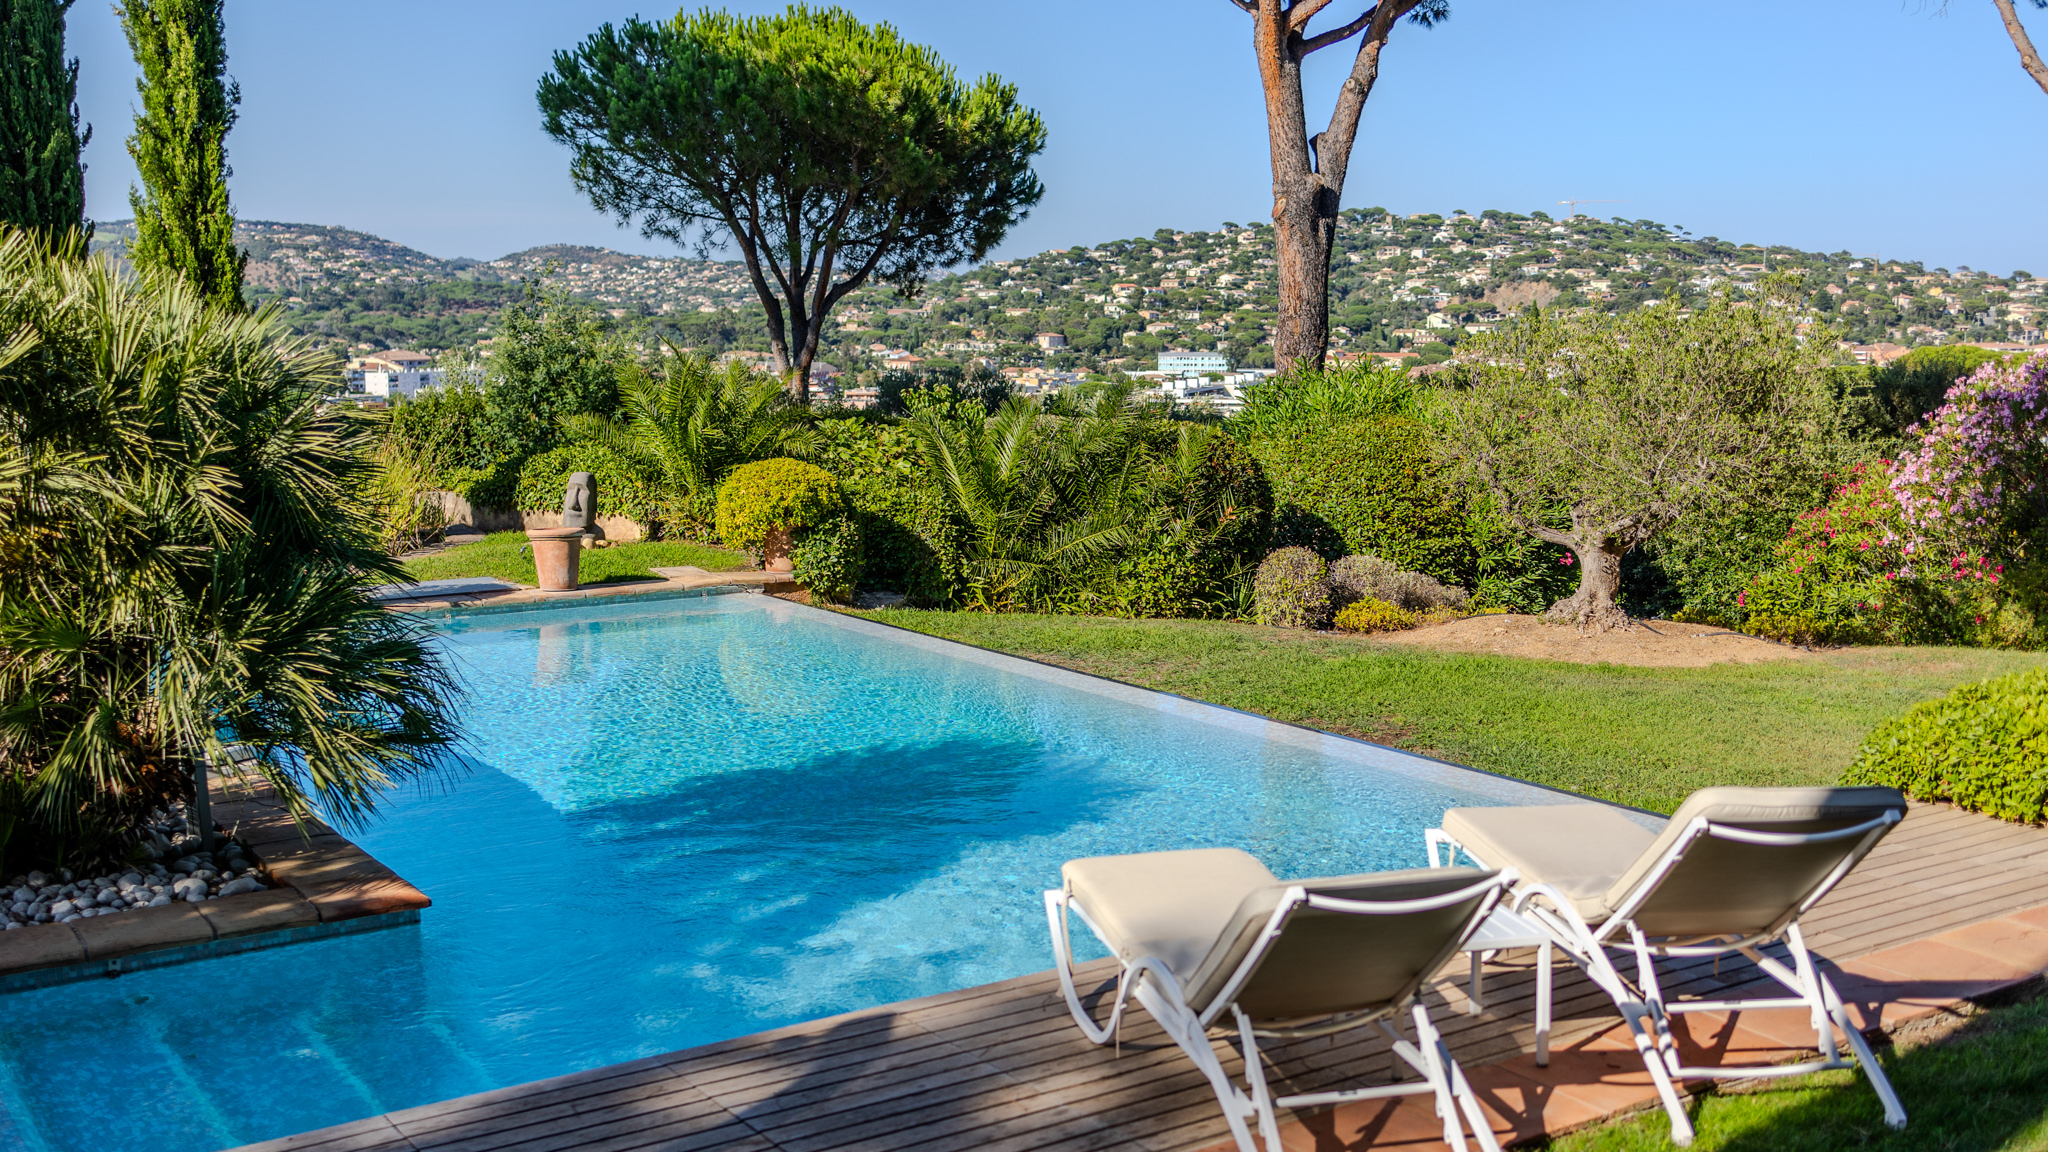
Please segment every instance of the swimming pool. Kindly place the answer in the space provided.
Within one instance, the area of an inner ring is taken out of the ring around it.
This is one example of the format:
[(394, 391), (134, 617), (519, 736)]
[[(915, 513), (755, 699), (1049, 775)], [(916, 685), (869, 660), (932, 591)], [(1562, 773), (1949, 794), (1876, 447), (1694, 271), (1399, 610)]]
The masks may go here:
[(440, 640), (471, 692), (463, 713), (475, 739), (463, 772), (435, 790), (398, 792), (359, 843), (433, 898), (419, 925), (0, 997), (0, 1147), (49, 1152), (200, 1152), (675, 1049), (814, 1017), (1043, 970), (1051, 962), (1039, 897), (1066, 858), (1112, 852), (1236, 844), (1290, 876), (1422, 865), (1421, 831), (1451, 805), (1558, 802), (1570, 798), (1535, 787), (758, 596), (723, 595), (451, 617)]

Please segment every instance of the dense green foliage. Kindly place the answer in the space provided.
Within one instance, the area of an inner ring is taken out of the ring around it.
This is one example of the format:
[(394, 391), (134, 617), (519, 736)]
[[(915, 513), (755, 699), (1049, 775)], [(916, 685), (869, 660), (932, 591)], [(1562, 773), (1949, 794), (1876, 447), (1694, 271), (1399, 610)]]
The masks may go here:
[(1853, 385), (1852, 413), (1873, 436), (1901, 437), (1941, 405), (1949, 388), (1984, 364), (1998, 359), (1998, 353), (1969, 345), (1942, 345), (1918, 348), (1886, 364), (1861, 371), (1862, 379)]
[(334, 359), (282, 334), (275, 320), (209, 306), (183, 278), (161, 272), (138, 282), (10, 231), (0, 238), (0, 330), (12, 334), (0, 360), (0, 746), (0, 849), (6, 864), (119, 861), (135, 847), (138, 822), (162, 802), (191, 796), (196, 766), (225, 763), (229, 741), (256, 754), (250, 769), (298, 812), (351, 824), (369, 813), (391, 783), (428, 772), (454, 733), (449, 680), (418, 626), (367, 598), (367, 586), (403, 576), (380, 546), (377, 523), (362, 499), (375, 425), (321, 405), (340, 379)]
[(529, 281), (522, 299), (504, 308), (489, 363), (485, 399), (493, 440), (505, 456), (520, 456), (545, 450), (558, 442), (563, 419), (586, 413), (608, 418), (619, 406), (619, 376), (630, 361), (629, 353), (604, 316), (562, 294)]
[(862, 544), (859, 525), (851, 515), (843, 515), (808, 531), (792, 551), (792, 578), (820, 601), (842, 603), (850, 600), (861, 578), (863, 563)]
[(1308, 547), (1329, 559), (1360, 552), (1376, 553), (1404, 568), (1425, 573), (1452, 585), (1469, 586), (1476, 580), (1478, 556), (1469, 538), (1466, 515), (1457, 492), (1446, 483), (1445, 470), (1434, 461), (1435, 441), (1430, 426), (1414, 417), (1396, 415), (1370, 419), (1351, 419), (1335, 425), (1298, 427), (1286, 434), (1253, 440), (1249, 446), (1270, 478), (1276, 508), (1275, 543)]
[(838, 521), (846, 514), (845, 500), (838, 481), (831, 474), (814, 465), (785, 457), (748, 463), (733, 469), (717, 491), (716, 528), (719, 537), (727, 546), (752, 551), (760, 550), (771, 532), (781, 531), (796, 535)]
[(125, 0), (116, 7), (142, 76), (136, 82), (142, 105), (127, 145), (144, 185), (130, 194), (137, 235), (127, 257), (138, 268), (167, 271), (184, 277), (210, 306), (239, 310), (243, 307), (242, 284), (246, 256), (234, 243), (224, 139), (235, 120), (240, 88), (226, 77), (224, 0)]
[(649, 366), (628, 365), (622, 373), (625, 395), (618, 415), (610, 419), (594, 413), (568, 417), (561, 422), (566, 436), (607, 446), (657, 480), (663, 496), (650, 509), (666, 532), (700, 535), (712, 526), (718, 487), (737, 466), (770, 458), (807, 455), (816, 436), (779, 381), (734, 362), (719, 368), (706, 358), (671, 350)]
[(1945, 802), (2010, 821), (2038, 822), (2048, 815), (2048, 669), (2036, 669), (1963, 686), (1943, 698), (1923, 703), (1872, 731), (1844, 778), (1847, 782), (1893, 786), (1920, 800)]
[(73, 229), (91, 229), (84, 215), (83, 167), (80, 156), (91, 129), (81, 131), (76, 103), (78, 61), (64, 59), (65, 18), (73, 0), (0, 0), (0, 129), (0, 222), (54, 237)]
[(625, 517), (645, 526), (654, 519), (661, 502), (660, 487), (634, 461), (597, 442), (562, 445), (527, 458), (522, 465), (511, 506), (524, 511), (561, 512), (569, 476), (580, 471), (591, 473), (595, 487), (595, 515)]
[(655, 25), (633, 18), (617, 29), (607, 23), (574, 50), (559, 53), (537, 92), (547, 132), (572, 148), (571, 178), (599, 209), (679, 244), (730, 242), (780, 290), (759, 289), (777, 366), (792, 369), (801, 398), (831, 308), (871, 278), (914, 294), (937, 269), (981, 259), (1043, 194), (1029, 162), (1045, 145), (1045, 127), (1036, 113), (1018, 104), (1014, 87), (991, 75), (967, 85), (931, 49), (907, 42), (889, 24), (867, 25), (842, 9), (795, 6), (780, 14), (744, 18), (708, 8)]

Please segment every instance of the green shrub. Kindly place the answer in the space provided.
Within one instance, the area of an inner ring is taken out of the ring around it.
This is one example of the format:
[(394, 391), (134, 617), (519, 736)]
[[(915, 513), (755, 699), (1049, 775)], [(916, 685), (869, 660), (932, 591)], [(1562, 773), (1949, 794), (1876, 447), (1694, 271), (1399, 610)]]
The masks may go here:
[(1442, 468), (1432, 459), (1434, 444), (1429, 425), (1405, 415), (1349, 420), (1323, 428), (1299, 426), (1288, 434), (1253, 438), (1245, 443), (1269, 478), (1275, 509), (1274, 545), (1309, 547), (1328, 559), (1367, 551), (1451, 585), (1472, 586), (1479, 559), (1469, 535), (1461, 499), (1446, 485)]
[(725, 545), (750, 551), (760, 550), (769, 533), (780, 528), (794, 534), (845, 515), (846, 505), (839, 481), (818, 466), (787, 458), (774, 458), (735, 467), (718, 490), (716, 528)]
[(524, 511), (560, 511), (569, 475), (578, 472), (591, 472), (596, 488), (596, 514), (625, 517), (647, 527), (657, 519), (655, 512), (659, 497), (658, 487), (652, 479), (611, 449), (595, 443), (566, 444), (528, 458), (520, 468), (511, 506)]
[(1258, 622), (1272, 626), (1302, 629), (1324, 628), (1330, 623), (1331, 589), (1324, 560), (1309, 549), (1298, 545), (1275, 550), (1259, 565), (1254, 584), (1255, 604)]
[(1921, 704), (1873, 730), (1843, 778), (1844, 783), (1888, 785), (1924, 801), (1944, 801), (2013, 822), (2038, 822), (2048, 811), (2048, 666), (1960, 687), (1945, 697)]
[(851, 516), (843, 515), (805, 532), (792, 551), (793, 579), (811, 592), (814, 598), (833, 603), (844, 603), (850, 600), (861, 577), (862, 563), (862, 544), (859, 526)]
[(838, 478), (862, 537), (863, 586), (904, 592), (913, 606), (930, 607), (951, 601), (952, 576), (944, 561), (946, 532), (929, 493), (920, 484), (918, 458), (912, 434), (893, 422), (866, 416), (818, 420), (811, 459)]
[(1384, 600), (1372, 597), (1367, 597), (1354, 601), (1338, 612), (1334, 620), (1334, 626), (1338, 631), (1362, 633), (1402, 630), (1414, 627), (1417, 622), (1416, 616)]

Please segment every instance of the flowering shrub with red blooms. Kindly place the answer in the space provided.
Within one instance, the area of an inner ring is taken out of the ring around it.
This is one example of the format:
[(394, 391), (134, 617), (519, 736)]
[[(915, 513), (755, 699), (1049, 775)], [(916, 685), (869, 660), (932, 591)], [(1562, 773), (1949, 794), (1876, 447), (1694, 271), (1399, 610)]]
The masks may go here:
[(2040, 549), (2048, 522), (2048, 352), (2018, 363), (1988, 363), (1950, 388), (1944, 404), (1910, 432), (1919, 440), (1905, 452), (1893, 470), (1889, 486), (1899, 505), (1905, 532), (1904, 550), (1908, 556), (1949, 556), (1970, 552), (1992, 552), (2007, 562), (2048, 560), (2042, 555), (2025, 556), (2028, 544)]
[(1747, 613), (1747, 631), (1800, 643), (1819, 641), (1861, 643), (1907, 640), (1915, 605), (1896, 586), (1902, 558), (1895, 530), (1899, 524), (1899, 507), (1880, 472), (1858, 464), (1825, 505), (1800, 515), (1776, 550), (1774, 563), (1737, 595), (1736, 604)]

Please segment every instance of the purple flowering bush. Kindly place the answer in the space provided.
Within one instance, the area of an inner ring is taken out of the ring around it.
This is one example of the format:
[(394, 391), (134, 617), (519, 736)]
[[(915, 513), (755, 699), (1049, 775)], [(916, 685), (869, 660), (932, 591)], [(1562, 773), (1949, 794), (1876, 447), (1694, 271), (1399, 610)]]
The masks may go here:
[(1796, 643), (1947, 643), (2036, 648), (2048, 646), (2048, 446), (2048, 353), (2021, 362), (1986, 365), (1950, 388), (1944, 405), (1913, 429), (1899, 461), (1855, 469), (1825, 505), (1798, 517), (1770, 564), (1737, 598), (1746, 631)]
[(1909, 555), (1947, 555), (1975, 551), (2016, 566), (2042, 560), (2043, 529), (2048, 527), (2048, 352), (2017, 362), (1987, 364), (1949, 388), (1943, 405), (1908, 433), (1918, 439), (1896, 462), (1890, 481), (1906, 531), (1904, 546)]

